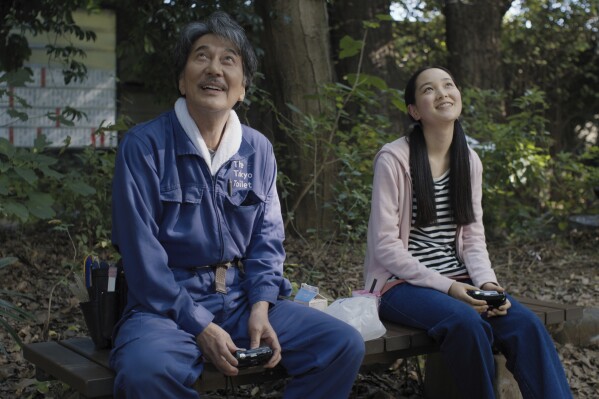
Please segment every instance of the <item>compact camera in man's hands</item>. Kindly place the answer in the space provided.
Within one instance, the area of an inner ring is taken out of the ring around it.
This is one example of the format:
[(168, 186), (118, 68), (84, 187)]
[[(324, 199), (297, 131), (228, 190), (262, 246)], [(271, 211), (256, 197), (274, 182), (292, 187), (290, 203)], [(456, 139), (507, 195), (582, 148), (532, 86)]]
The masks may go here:
[(238, 368), (244, 368), (256, 366), (264, 364), (268, 362), (273, 355), (272, 348), (265, 346), (253, 349), (247, 350), (239, 350), (235, 352), (235, 357), (238, 362)]
[(490, 308), (497, 308), (501, 306), (506, 303), (506, 298), (505, 293), (496, 291), (484, 290), (467, 290), (468, 295), (477, 300), (482, 300), (486, 301)]

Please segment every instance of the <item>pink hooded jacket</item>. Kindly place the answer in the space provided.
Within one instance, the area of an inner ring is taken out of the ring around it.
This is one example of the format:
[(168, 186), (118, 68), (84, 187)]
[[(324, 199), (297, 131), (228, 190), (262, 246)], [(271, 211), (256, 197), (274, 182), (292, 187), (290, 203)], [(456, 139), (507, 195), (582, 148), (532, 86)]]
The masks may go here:
[[(368, 227), (366, 256), (364, 266), (365, 289), (370, 289), (376, 278), (376, 284), (373, 291), (385, 291), (388, 279), (393, 275), (416, 286), (429, 287), (447, 293), (454, 280), (424, 266), (408, 252), (408, 241), (411, 227), (412, 213), (412, 187), (409, 164), (409, 145), (405, 136), (383, 146), (373, 161), (375, 166), (370, 218)], [(464, 226), (458, 226), (456, 241), (457, 255), (464, 263), (475, 286), (479, 287), (488, 282), (498, 282), (492, 269), (486, 246), (484, 230), (482, 222), (483, 215), (481, 203), (482, 197), (482, 164), (477, 154), (470, 149), (472, 195), (472, 199), (475, 222)]]

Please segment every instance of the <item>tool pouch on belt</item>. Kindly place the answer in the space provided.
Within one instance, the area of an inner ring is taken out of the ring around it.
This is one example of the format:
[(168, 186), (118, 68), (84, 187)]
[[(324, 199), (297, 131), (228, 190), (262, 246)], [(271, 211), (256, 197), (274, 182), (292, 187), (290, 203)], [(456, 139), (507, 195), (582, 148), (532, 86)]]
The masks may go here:
[[(121, 261), (114, 265), (110, 265), (102, 266), (91, 269), (91, 280), (90, 284), (87, 288), (89, 296), (89, 301), (80, 303), (80, 307), (82, 311), (87, 329), (96, 349), (103, 349), (112, 347), (112, 335), (114, 327), (121, 317), (126, 304), (127, 290), (127, 286)], [(104, 265), (103, 261), (100, 264)]]

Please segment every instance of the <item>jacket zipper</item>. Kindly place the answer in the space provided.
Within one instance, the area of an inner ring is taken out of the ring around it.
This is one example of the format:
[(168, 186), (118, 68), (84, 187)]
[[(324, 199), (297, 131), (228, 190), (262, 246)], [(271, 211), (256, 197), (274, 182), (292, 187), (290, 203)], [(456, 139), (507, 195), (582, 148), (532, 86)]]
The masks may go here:
[(221, 263), (225, 261), (224, 258), (224, 244), (223, 229), (221, 221), (220, 212), (221, 210), (217, 207), (216, 194), (216, 188), (219, 175), (221, 171), (224, 167), (229, 165), (232, 161), (230, 158), (228, 161), (221, 165), (214, 176), (211, 176), (212, 184), (213, 187), (212, 196), (213, 205), (216, 212), (217, 218), (217, 222), (219, 231), (220, 245), (220, 254), (219, 258)]

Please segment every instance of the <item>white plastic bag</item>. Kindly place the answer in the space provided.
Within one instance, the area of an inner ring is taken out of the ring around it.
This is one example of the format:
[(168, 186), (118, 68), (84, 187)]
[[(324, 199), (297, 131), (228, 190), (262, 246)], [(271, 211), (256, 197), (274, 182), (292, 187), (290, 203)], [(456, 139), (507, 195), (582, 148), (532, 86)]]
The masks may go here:
[(379, 318), (376, 300), (374, 297), (360, 296), (355, 297), (338, 299), (326, 308), (324, 312), (349, 324), (358, 330), (365, 341), (375, 339), (380, 337), (386, 333), (386, 329)]

